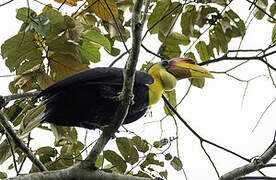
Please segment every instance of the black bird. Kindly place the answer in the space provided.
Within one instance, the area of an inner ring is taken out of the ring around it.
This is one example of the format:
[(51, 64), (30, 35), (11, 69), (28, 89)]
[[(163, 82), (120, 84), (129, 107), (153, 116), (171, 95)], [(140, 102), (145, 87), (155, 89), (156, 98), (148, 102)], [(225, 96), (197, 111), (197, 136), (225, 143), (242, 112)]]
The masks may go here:
[[(44, 121), (64, 126), (73, 126), (82, 127), (90, 129), (100, 128), (109, 124), (118, 105), (118, 101), (115, 98), (122, 89), (123, 79), (123, 69), (119, 68), (113, 68), (101, 67), (99, 68), (95, 68), (73, 75), (58, 82), (50, 86), (39, 94), (37, 98), (43, 97), (43, 103), (37, 107), (35, 111), (41, 112), (39, 116), (26, 124), (23, 123), (22, 129), (25, 131), (31, 129)], [(150, 69), (148, 73), (136, 71), (133, 92), (134, 90), (134, 104), (130, 106), (129, 111), (123, 123), (124, 125), (135, 121), (145, 114), (149, 106), (153, 105), (159, 101), (164, 91), (173, 89), (175, 87), (177, 80), (185, 78), (205, 77), (214, 78), (208, 71), (194, 63), (193, 60), (185, 58), (176, 58), (169, 60), (165, 60), (159, 63), (154, 64)]]

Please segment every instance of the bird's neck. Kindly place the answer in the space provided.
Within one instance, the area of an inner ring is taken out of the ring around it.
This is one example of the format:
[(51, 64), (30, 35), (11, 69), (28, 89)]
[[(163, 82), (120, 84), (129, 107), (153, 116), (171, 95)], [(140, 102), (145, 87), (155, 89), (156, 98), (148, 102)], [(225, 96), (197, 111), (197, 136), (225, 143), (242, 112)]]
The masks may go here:
[(162, 95), (164, 91), (164, 89), (159, 72), (160, 71), (156, 71), (153, 69), (152, 68), (149, 72), (149, 74), (153, 77), (154, 81), (154, 83), (150, 84), (148, 84), (149, 90), (149, 106), (150, 106), (157, 103), (161, 98)]

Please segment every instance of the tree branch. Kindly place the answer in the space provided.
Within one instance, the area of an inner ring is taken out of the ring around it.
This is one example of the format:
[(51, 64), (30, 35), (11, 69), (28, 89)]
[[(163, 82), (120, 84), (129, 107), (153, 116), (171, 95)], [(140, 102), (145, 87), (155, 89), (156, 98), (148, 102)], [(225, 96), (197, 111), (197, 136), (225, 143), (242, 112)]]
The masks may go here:
[(264, 167), (267, 162), (268, 162), (275, 156), (276, 152), (276, 142), (274, 141), (269, 147), (260, 157), (248, 164), (237, 168), (229, 172), (222, 176), (221, 176), (220, 180), (231, 180), (236, 179), (242, 176), (244, 176), (252, 172), (259, 170)]
[(140, 14), (143, 3), (143, 0), (137, 0), (134, 6), (132, 18), (132, 49), (127, 62), (125, 66), (124, 73), (124, 81), (122, 91), (118, 97), (120, 101), (120, 103), (115, 113), (112, 121), (109, 126), (104, 129), (102, 134), (90, 152), (85, 161), (81, 162), (81, 166), (87, 167), (91, 167), (91, 163), (94, 164), (100, 154), (107, 143), (117, 130), (120, 126), (124, 120), (128, 112), (129, 106), (132, 102), (133, 96), (133, 87), (135, 75), (135, 71), (137, 63), (140, 50), (141, 42), (141, 35), (143, 27), (140, 21)]
[(93, 179), (94, 180), (153, 180), (149, 178), (138, 177), (132, 176), (122, 175), (115, 173), (107, 173), (103, 171), (100, 170), (92, 171), (88, 169), (83, 169), (74, 167), (72, 168), (71, 168), (55, 171), (41, 172), (18, 176), (10, 179), (17, 180), (48, 180), (61, 179), (72, 180), (76, 179), (89, 180)]

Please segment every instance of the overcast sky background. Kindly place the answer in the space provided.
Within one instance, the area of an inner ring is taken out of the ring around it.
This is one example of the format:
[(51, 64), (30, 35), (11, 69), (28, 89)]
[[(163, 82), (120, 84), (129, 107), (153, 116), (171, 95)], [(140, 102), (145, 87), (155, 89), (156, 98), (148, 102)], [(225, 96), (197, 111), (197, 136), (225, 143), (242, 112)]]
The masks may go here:
[[(183, 102), (177, 109), (183, 118), (203, 137), (227, 148), (248, 158), (262, 154), (272, 141), (276, 125), (275, 116), (275, 104), (273, 104), (264, 116), (256, 130), (252, 134), (251, 132), (257, 121), (265, 109), (276, 96), (275, 90), (269, 78), (263, 76), (250, 82), (243, 103), (242, 99), (246, 85), (246, 83), (238, 81), (223, 74), (214, 74), (215, 79), (207, 79), (204, 89), (192, 87), (190, 92)], [(207, 158), (200, 147), (198, 139), (190, 133), (188, 129), (177, 119), (179, 131), (179, 144), (180, 156), (184, 166), (188, 178), (192, 180), (201, 179), (217, 179), (215, 172)], [(151, 108), (152, 117), (146, 117), (125, 127), (152, 142), (161, 138), (175, 137), (176, 135), (174, 120), (169, 117), (162, 121), (163, 130), (161, 134), (159, 120), (164, 116), (163, 109), (163, 101)], [(271, 41), (271, 34), (273, 25), (264, 21), (253, 20), (243, 42), (241, 49), (259, 49), (266, 48)], [(16, 1), (0, 8), (1, 25), (0, 44), (10, 37), (16, 34), (20, 27), (21, 23), (15, 19), (16, 9), (26, 6), (26, 1)], [(246, 163), (242, 160), (214, 147), (207, 145), (207, 149), (215, 163), (221, 175), (233, 169)], [(231, 73), (234, 76), (244, 80), (248, 80), (257, 76), (268, 74), (266, 66), (260, 62), (252, 61), (240, 67)], [(36, 139), (30, 142), (33, 150), (41, 146), (52, 145), (54, 140), (53, 136), (49, 136), (49, 133), (36, 128), (32, 134)], [(234, 1), (231, 7), (235, 10), (239, 8), (239, 15), (245, 20), (249, 13), (249, 4), (245, 1)], [(222, 71), (234, 66), (235, 62), (227, 62), (223, 62), (209, 65), (204, 67), (211, 71)], [(8, 84), (14, 77), (0, 77), (0, 95), (9, 95)], [(161, 44), (156, 41), (157, 36), (148, 36), (144, 42), (145, 46), (156, 52)], [(177, 91), (178, 99), (182, 98), (186, 92), (189, 86), (188, 80), (183, 80), (177, 83)], [(100, 66), (108, 66), (115, 58), (102, 56), (102, 61), (97, 64), (92, 64), (91, 67)], [(177, 172), (169, 167), (169, 179), (183, 179), (183, 172)], [(142, 50), (140, 56), (139, 68), (143, 61), (153, 59), (151, 55)], [(0, 76), (7, 75), (12, 75), (5, 66), (1, 58), (0, 65)], [(94, 141), (99, 136), (99, 131), (89, 131), (88, 142)], [(30, 7), (39, 13), (42, 6), (35, 2), (30, 0)], [(231, 42), (229, 49), (237, 49), (240, 38)], [(172, 155), (176, 155), (176, 142), (173, 142), (169, 151)], [(1, 171), (7, 168), (11, 161), (0, 166)], [(271, 169), (265, 169), (264, 172), (269, 171), (271, 176), (276, 176), (276, 170), (272, 173)], [(126, 57), (115, 66), (123, 67)], [(84, 130), (80, 129), (80, 139), (82, 140), (84, 136)], [(114, 148), (114, 142), (110, 142), (108, 148)], [(122, 136), (127, 135), (124, 133), (120, 133), (116, 136)], [(13, 176), (14, 172), (10, 171), (9, 177)], [(272, 65), (276, 66), (276, 62), (270, 61)], [(131, 42), (127, 41), (128, 47), (130, 47)], [(270, 59), (276, 58), (274, 54)], [(164, 159), (160, 155), (158, 159)], [(154, 60), (159, 61), (156, 57)]]

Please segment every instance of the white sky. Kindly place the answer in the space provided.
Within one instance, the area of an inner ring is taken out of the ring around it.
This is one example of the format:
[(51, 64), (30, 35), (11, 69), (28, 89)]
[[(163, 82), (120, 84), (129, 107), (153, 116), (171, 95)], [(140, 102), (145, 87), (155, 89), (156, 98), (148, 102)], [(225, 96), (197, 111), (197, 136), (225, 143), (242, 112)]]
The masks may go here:
[[(242, 107), (242, 98), (246, 84), (221, 74), (214, 74), (215, 79), (207, 79), (204, 89), (200, 89), (193, 87), (185, 100), (177, 109), (184, 119), (201, 135), (205, 138), (227, 148), (248, 158), (262, 154), (272, 141), (276, 125), (275, 116), (274, 105), (267, 111), (256, 130), (252, 134), (251, 132), (257, 121), (264, 110), (276, 96), (275, 89), (272, 84), (270, 79), (263, 77), (250, 81)], [(190, 133), (186, 127), (176, 118), (178, 123), (179, 135), (180, 156), (189, 179), (193, 180), (200, 179), (217, 179), (216, 174), (210, 163), (200, 147), (198, 139)], [(272, 25), (263, 21), (253, 20), (247, 33), (241, 49), (258, 49), (267, 47), (271, 40)], [(163, 117), (163, 103), (162, 101), (157, 105), (152, 107), (153, 118), (145, 118), (129, 125), (125, 127), (146, 138), (151, 143), (160, 138), (160, 123), (143, 124), (147, 122), (159, 120)], [(15, 8), (26, 7), (26, 1), (16, 1), (9, 4), (4, 7), (0, 7), (0, 14), (2, 25), (0, 37), (0, 44), (10, 37), (16, 34), (21, 24), (15, 18)], [(246, 163), (246, 162), (215, 148), (208, 145), (207, 149), (215, 163), (221, 175), (233, 169)], [(242, 66), (231, 73), (241, 79), (247, 80), (259, 75), (267, 74), (267, 69), (262, 63), (254, 61)], [(30, 141), (34, 149), (40, 146), (52, 145), (54, 139), (49, 134), (36, 128), (33, 137), (39, 137), (39, 140)], [(172, 118), (168, 118), (163, 121), (163, 133), (162, 138), (175, 137), (175, 126)], [(240, 11), (239, 15), (245, 19), (249, 12), (249, 4), (244, 1), (235, 1), (232, 7), (238, 7)], [(205, 67), (209, 70), (222, 71), (233, 66), (233, 62), (223, 62)], [(6, 78), (0, 77), (0, 95), (6, 95), (10, 94), (8, 90), (8, 82), (13, 78)], [(185, 93), (189, 85), (188, 80), (182, 80), (177, 85), (177, 92), (180, 100)], [(144, 44), (156, 53), (160, 44), (155, 41), (156, 36), (148, 37)], [(169, 179), (183, 179), (183, 173), (174, 171), (169, 166)], [(7, 75), (11, 74), (4, 65), (3, 61), (0, 61), (0, 75)], [(140, 57), (141, 61), (149, 60), (153, 57), (142, 50)], [(102, 56), (103, 61), (95, 66), (105, 66), (111, 62), (114, 58), (107, 59)], [(98, 134), (98, 131), (95, 132), (89, 131), (89, 142), (94, 141)], [(231, 43), (230, 49), (237, 49), (239, 40), (238, 39)], [(172, 155), (176, 155), (175, 146), (175, 141), (169, 151)], [(36, 2), (30, 0), (31, 8), (36, 10)], [(3, 164), (0, 168), (2, 171), (13, 161), (9, 161), (9, 163)], [(269, 171), (271, 176), (276, 176), (275, 169), (273, 174), (271, 170), (265, 168), (264, 172)], [(83, 138), (83, 129), (79, 137)], [(276, 63), (270, 61), (275, 67)], [(110, 142), (109, 147), (114, 148)], [(162, 160), (162, 155), (157, 158)], [(10, 172), (11, 177), (15, 172)], [(121, 61), (118, 66), (124, 64)], [(123, 136), (123, 133), (116, 136)]]

